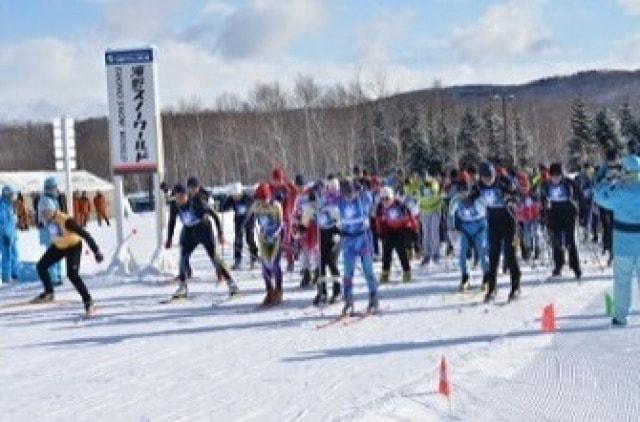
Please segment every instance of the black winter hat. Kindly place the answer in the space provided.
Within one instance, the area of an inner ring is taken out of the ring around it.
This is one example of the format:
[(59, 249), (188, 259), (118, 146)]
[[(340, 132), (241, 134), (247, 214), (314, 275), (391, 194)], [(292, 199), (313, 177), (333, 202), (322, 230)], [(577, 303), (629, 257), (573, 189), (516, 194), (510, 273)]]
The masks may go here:
[(491, 177), (495, 174), (495, 170), (494, 166), (490, 163), (486, 162), (481, 162), (478, 168), (479, 175), (482, 177)]
[(192, 176), (188, 178), (187, 183), (187, 187), (190, 188), (195, 188), (200, 186), (199, 182), (197, 178), (193, 176)]
[(185, 194), (186, 192), (185, 186), (179, 183), (173, 187), (172, 192), (173, 195), (180, 194)]
[(562, 164), (557, 162), (550, 165), (549, 174), (552, 176), (558, 176), (563, 174)]
[(299, 174), (295, 176), (295, 181), (294, 181), (296, 186), (301, 187), (305, 185), (305, 180), (303, 175)]

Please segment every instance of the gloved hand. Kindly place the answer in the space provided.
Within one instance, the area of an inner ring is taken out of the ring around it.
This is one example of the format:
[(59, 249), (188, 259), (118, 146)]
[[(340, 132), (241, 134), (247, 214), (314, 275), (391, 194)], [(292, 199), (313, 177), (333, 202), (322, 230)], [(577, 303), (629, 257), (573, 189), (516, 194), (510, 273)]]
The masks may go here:
[(95, 259), (97, 263), (101, 263), (104, 259), (104, 258), (103, 254), (99, 251), (97, 251), (94, 255)]

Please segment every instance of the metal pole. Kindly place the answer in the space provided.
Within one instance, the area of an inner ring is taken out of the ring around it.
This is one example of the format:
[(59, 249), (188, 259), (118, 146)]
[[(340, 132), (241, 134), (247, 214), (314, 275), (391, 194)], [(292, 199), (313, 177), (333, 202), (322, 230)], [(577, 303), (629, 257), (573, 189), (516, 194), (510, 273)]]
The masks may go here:
[(74, 216), (73, 209), (73, 189), (71, 181), (70, 149), (69, 140), (69, 133), (67, 130), (67, 117), (63, 116), (61, 120), (61, 125), (63, 146), (64, 158), (64, 163), (66, 182), (66, 199), (67, 213), (72, 216)]
[(126, 199), (124, 196), (123, 181), (123, 177), (120, 175), (113, 175), (115, 208), (116, 226), (117, 246), (121, 246), (124, 240), (124, 202)]

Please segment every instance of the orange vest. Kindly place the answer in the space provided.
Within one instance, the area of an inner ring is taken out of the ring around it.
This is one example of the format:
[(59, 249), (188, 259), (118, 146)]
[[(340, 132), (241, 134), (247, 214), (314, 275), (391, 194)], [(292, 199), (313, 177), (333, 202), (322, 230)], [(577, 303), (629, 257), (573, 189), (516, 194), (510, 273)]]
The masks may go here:
[(63, 250), (69, 249), (75, 246), (83, 240), (77, 233), (69, 231), (65, 226), (66, 220), (73, 218), (66, 214), (58, 211), (53, 218), (54, 219), (47, 224), (54, 244), (58, 249)]

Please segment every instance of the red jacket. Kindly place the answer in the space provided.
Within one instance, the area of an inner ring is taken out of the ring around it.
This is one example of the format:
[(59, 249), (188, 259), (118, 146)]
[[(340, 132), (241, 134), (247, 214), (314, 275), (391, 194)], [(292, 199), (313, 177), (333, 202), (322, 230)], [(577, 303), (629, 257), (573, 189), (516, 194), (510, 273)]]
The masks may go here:
[(392, 203), (388, 206), (386, 206), (382, 203), (378, 205), (376, 212), (376, 230), (383, 236), (393, 233), (404, 231), (413, 231), (417, 230), (417, 222), (412, 216), (407, 206), (397, 199), (394, 199)]
[(517, 219), (519, 223), (528, 223), (540, 219), (540, 211), (541, 209), (539, 201), (533, 195), (529, 194), (527, 195), (522, 195), (519, 200), (517, 206)]

